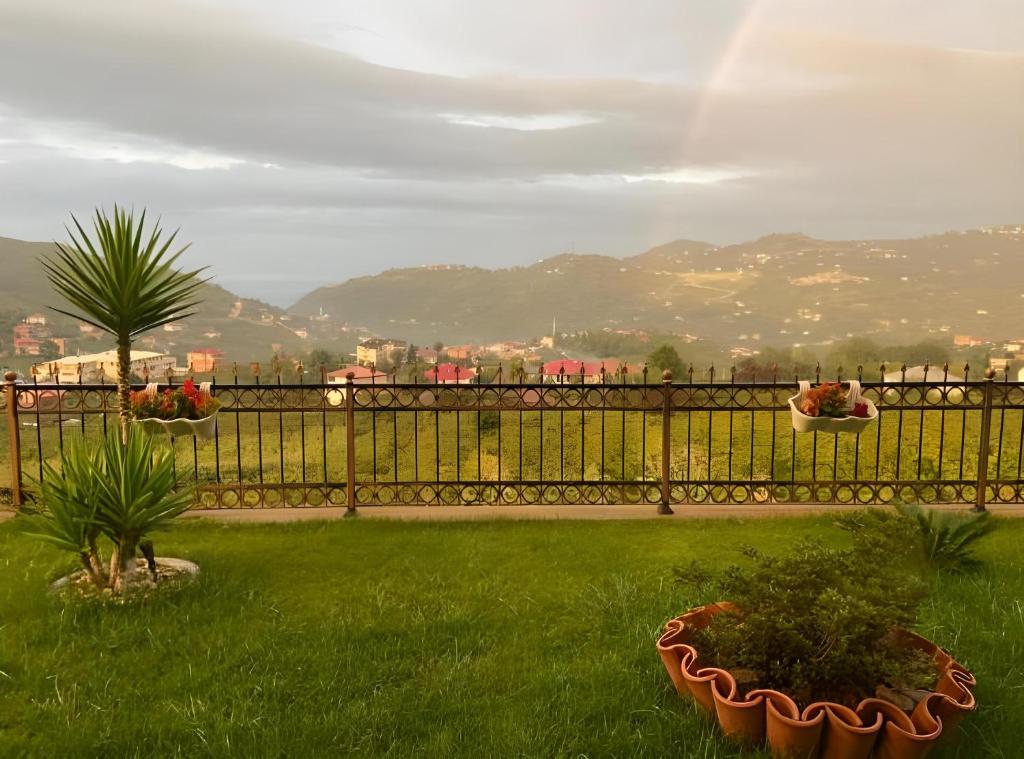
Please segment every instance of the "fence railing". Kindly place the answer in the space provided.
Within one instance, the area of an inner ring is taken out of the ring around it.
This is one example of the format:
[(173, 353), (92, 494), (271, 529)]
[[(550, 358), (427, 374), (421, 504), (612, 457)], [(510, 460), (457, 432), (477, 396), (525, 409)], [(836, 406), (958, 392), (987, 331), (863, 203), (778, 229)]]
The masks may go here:
[[(336, 505), (350, 508), (382, 504), (651, 504), (666, 512), (681, 503), (872, 503), (909, 502), (984, 504), (1024, 501), (1022, 474), (1024, 427), (1024, 383), (990, 379), (962, 380), (941, 372), (923, 382), (862, 381), (863, 393), (879, 407), (879, 420), (859, 435), (794, 432), (786, 399), (798, 391), (794, 382), (663, 382), (655, 384), (603, 383), (398, 384), (252, 383), (214, 384), (214, 393), (221, 404), (214, 439), (168, 438), (178, 469), (196, 484), (198, 507), (217, 508)], [(17, 383), (8, 374), (3, 395), (9, 480), (0, 484), (16, 506), (31, 496), (33, 480), (43, 477), (43, 461), (57, 461), (64, 445), (76, 435), (96, 439), (118, 423), (116, 389), (112, 384)]]

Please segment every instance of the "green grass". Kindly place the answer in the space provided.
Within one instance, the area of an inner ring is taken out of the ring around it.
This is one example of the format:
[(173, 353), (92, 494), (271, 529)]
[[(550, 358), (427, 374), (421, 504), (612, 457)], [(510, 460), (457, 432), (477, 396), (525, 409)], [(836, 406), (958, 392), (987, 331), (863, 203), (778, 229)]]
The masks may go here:
[[(766, 521), (401, 523), (366, 521), (250, 526), (184, 523), (157, 539), (158, 553), (193, 558), (204, 570), (195, 585), (141, 605), (122, 607), (56, 600), (45, 593), (46, 583), (72, 566), (68, 558), (19, 534), (15, 522), (0, 525), (0, 755), (8, 756), (288, 756), (365, 754), (387, 756), (638, 756), (725, 757), (739, 754), (673, 692), (653, 645), (663, 621), (700, 601), (672, 582), (671, 568), (696, 558), (716, 567), (740, 558), (740, 545), (783, 551), (798, 535), (841, 540), (828, 518)], [(981, 546), (987, 569), (978, 575), (944, 580), (924, 608), (919, 630), (951, 651), (977, 674), (980, 711), (968, 717), (954, 743), (940, 754), (947, 757), (1016, 756), (1024, 729), (1024, 608), (1024, 574), (1018, 548), (1024, 536), (1024, 522), (1006, 522)]]

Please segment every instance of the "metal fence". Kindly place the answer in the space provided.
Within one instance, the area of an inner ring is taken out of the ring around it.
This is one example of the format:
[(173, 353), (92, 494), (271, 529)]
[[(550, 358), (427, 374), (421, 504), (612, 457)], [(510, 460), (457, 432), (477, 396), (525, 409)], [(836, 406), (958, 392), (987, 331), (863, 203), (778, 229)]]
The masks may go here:
[[(879, 420), (859, 435), (797, 434), (791, 427), (788, 398), (798, 392), (795, 381), (736, 382), (735, 375), (695, 382), (691, 372), (684, 382), (635, 383), (610, 375), (594, 385), (565, 375), (540, 383), (362, 385), (265, 382), (213, 384), (220, 407), (214, 439), (169, 438), (180, 473), (195, 482), (199, 508), (248, 508), (333, 505), (353, 508), (384, 504), (650, 504), (665, 512), (684, 503), (886, 503), (895, 501), (974, 504), (1021, 502), (1024, 425), (1024, 384), (1005, 380), (952, 378), (944, 368), (918, 382), (862, 379), (863, 393), (879, 407)], [(11, 480), (0, 485), (16, 506), (32, 496), (32, 483), (75, 435), (96, 439), (118, 423), (116, 388), (110, 384), (19, 384), (8, 374), (3, 390)]]

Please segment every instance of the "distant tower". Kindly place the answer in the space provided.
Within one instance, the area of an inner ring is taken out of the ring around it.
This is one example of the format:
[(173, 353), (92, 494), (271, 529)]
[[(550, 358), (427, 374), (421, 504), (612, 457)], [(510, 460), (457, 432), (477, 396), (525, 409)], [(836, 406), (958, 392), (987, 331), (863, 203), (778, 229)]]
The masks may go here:
[(556, 322), (555, 317), (553, 317), (551, 335), (542, 337), (540, 342), (542, 347), (552, 349), (554, 348), (556, 331)]

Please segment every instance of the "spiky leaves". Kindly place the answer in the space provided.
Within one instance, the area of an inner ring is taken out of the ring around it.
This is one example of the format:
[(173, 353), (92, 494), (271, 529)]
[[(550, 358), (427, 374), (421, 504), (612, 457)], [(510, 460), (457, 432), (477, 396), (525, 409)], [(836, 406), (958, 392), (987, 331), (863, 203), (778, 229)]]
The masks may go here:
[(70, 242), (56, 244), (56, 254), (42, 263), (52, 287), (71, 305), (69, 309), (53, 308), (58, 312), (86, 322), (114, 336), (118, 347), (118, 387), (121, 406), (122, 439), (126, 439), (127, 426), (130, 420), (129, 381), (131, 341), (139, 334), (189, 316), (199, 303), (199, 289), (205, 281), (198, 276), (205, 270), (182, 271), (174, 266), (188, 245), (172, 251), (177, 231), (165, 238), (158, 222), (145, 232), (145, 209), (136, 221), (134, 213), (115, 206), (112, 219), (97, 209), (93, 223), (95, 239), (91, 239), (76, 217), (72, 216), (74, 229), (67, 228)]
[(105, 463), (102, 450), (88, 445), (82, 440), (73, 440), (62, 454), (60, 471), (47, 461), (43, 465), (43, 479), (38, 487), (44, 509), (40, 514), (30, 517), (26, 523), (27, 533), (59, 548), (77, 554), (93, 582), (100, 587), (105, 585), (106, 577), (97, 549), (97, 539), (101, 530), (96, 522), (101, 484), (105, 476)]
[(902, 515), (914, 522), (918, 530), (924, 558), (928, 564), (938, 569), (953, 572), (963, 572), (976, 568), (981, 563), (972, 553), (975, 543), (994, 529), (996, 525), (991, 522), (989, 511), (970, 516), (948, 513), (914, 506), (898, 505), (897, 508)]
[[(133, 567), (139, 543), (148, 534), (165, 526), (188, 508), (192, 501), (191, 489), (182, 486), (176, 476), (171, 449), (155, 446), (151, 437), (132, 427), (126, 443), (114, 430), (100, 446), (89, 449), (83, 441), (72, 445), (62, 454), (60, 472), (48, 464), (39, 489), (44, 511), (31, 521), (30, 533), (60, 548), (77, 553), (98, 585), (109, 587), (116, 593), (122, 591)], [(103, 568), (97, 546), (99, 537), (107, 538), (112, 544), (108, 571)]]
[(174, 468), (173, 455), (168, 448), (155, 449), (152, 438), (140, 430), (131, 429), (126, 443), (116, 435), (107, 436), (103, 454), (107, 476), (101, 484), (96, 522), (100, 529), (114, 544), (110, 565), (110, 584), (115, 593), (121, 590), (127, 573), (131, 572), (140, 540), (148, 533), (161, 528), (188, 508), (192, 500), (190, 490), (180, 487)]

